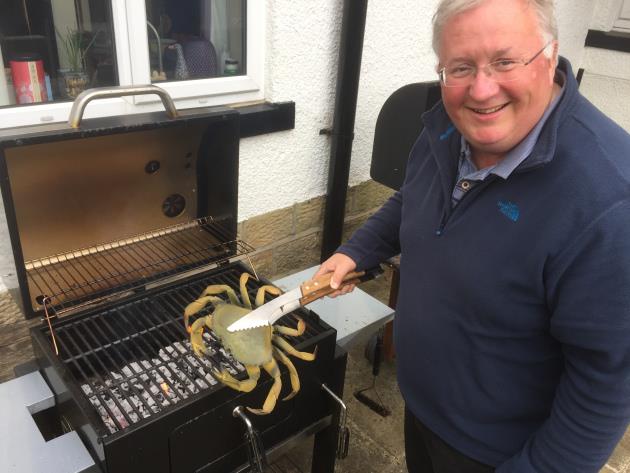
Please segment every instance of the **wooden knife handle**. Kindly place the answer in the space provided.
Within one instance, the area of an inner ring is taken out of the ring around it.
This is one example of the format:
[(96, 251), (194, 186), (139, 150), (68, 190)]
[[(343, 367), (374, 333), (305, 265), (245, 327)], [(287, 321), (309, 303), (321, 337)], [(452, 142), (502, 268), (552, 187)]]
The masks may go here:
[[(333, 273), (331, 272), (306, 281), (300, 286), (303, 296), (300, 300), (301, 305), (305, 305), (329, 294), (337, 290), (330, 287), (330, 283)], [(357, 284), (366, 273), (364, 270), (359, 272), (348, 272), (345, 276), (340, 287), (349, 284)]]

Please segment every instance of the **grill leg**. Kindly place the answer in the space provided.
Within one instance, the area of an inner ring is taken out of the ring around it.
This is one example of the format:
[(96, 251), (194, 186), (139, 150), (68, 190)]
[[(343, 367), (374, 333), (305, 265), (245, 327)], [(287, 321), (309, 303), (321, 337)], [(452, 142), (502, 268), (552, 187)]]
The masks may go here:
[[(329, 400), (331, 406), (333, 406), (333, 416), (331, 424), (316, 434), (314, 438), (311, 473), (333, 473), (335, 464), (338, 440), (338, 433), (340, 410), (333, 400)], [(347, 358), (347, 354), (344, 350), (337, 346), (333, 366), (333, 371), (326, 383), (329, 388), (338, 396), (342, 399), (343, 393)]]

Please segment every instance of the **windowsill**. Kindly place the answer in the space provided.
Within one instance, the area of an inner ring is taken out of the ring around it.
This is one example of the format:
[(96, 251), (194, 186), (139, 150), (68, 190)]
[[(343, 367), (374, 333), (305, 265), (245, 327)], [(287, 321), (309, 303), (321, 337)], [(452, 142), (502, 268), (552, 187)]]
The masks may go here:
[(295, 102), (279, 102), (275, 103), (265, 102), (264, 103), (241, 106), (236, 106), (232, 108), (240, 113), (240, 138), (250, 137), (273, 132), (289, 130), (295, 127)]
[(585, 47), (590, 47), (610, 50), (624, 52), (630, 52), (630, 32), (627, 33), (614, 31), (615, 32), (606, 32), (595, 30), (589, 30), (585, 42)]

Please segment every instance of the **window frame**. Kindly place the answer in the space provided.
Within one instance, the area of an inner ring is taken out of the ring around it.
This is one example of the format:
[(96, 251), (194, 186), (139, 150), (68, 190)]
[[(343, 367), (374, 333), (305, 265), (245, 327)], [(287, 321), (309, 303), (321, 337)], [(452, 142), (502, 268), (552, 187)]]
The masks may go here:
[[(171, 82), (159, 82), (154, 84), (164, 89), (170, 94), (178, 109), (213, 106), (242, 102), (260, 101), (264, 99), (265, 28), (265, 2), (260, 0), (246, 0), (245, 6), (246, 16), (245, 22), (246, 34), (246, 75)], [(146, 25), (145, 2), (140, 0), (111, 0), (112, 19), (115, 42), (115, 52), (120, 86), (146, 85), (151, 83), (149, 61), (148, 32)], [(72, 102), (49, 103), (0, 108), (0, 128), (63, 122), (68, 119)], [(152, 95), (106, 99), (100, 99), (90, 103), (84, 113), (84, 118), (89, 118), (147, 112), (163, 109), (160, 99)], [(134, 49), (130, 45), (138, 45)]]
[(627, 33), (630, 32), (630, 0), (623, 0), (621, 3), (619, 12), (613, 23), (613, 31), (623, 32)]

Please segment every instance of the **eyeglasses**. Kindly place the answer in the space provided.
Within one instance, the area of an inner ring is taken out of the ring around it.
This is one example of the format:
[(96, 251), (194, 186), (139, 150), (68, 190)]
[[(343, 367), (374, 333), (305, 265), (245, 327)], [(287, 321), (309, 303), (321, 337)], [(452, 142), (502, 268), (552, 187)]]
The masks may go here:
[(490, 80), (501, 83), (513, 81), (519, 79), (521, 73), (524, 67), (532, 63), (554, 40), (548, 42), (548, 43), (528, 60), (508, 59), (502, 59), (489, 63), (482, 67), (468, 64), (459, 64), (449, 67), (444, 67), (438, 71), (439, 78), (442, 84), (447, 87), (465, 87), (472, 84), (479, 70), (483, 70)]

